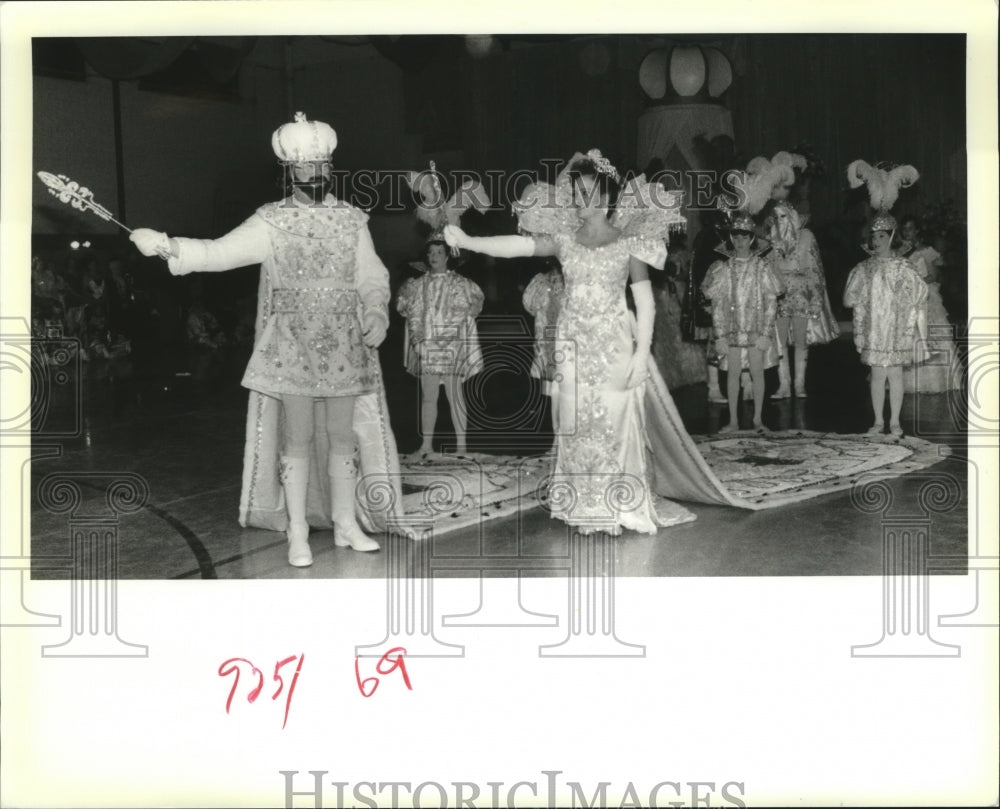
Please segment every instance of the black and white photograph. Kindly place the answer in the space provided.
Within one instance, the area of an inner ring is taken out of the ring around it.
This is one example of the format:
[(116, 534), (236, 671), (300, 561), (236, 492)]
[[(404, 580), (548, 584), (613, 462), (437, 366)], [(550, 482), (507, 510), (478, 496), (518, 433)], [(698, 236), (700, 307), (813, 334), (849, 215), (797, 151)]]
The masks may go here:
[(537, 11), (391, 3), (6, 3), (3, 13), (2, 466), (3, 806), (710, 806), (997, 805), (997, 702), (997, 224), (997, 5), (965, 0), (948, 10), (893, 2), (810, 12), (799, 4), (579, 4)]

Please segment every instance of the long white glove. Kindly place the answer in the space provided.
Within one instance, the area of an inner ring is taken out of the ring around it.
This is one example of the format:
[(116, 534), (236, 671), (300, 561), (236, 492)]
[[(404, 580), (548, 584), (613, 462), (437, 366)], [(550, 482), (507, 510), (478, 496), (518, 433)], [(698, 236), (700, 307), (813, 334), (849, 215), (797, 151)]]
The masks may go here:
[(131, 233), (130, 239), (144, 256), (152, 256), (157, 255), (165, 259), (170, 257), (171, 253), (170, 239), (166, 233), (144, 228), (137, 228)]
[(655, 306), (650, 280), (631, 283), (631, 288), (636, 307), (637, 321), (636, 348), (630, 360), (627, 371), (626, 384), (627, 388), (633, 388), (644, 382), (648, 375), (648, 362), (650, 353), (655, 313)]
[(471, 237), (466, 234), (458, 226), (448, 225), (442, 230), (447, 246), (465, 249), (499, 258), (513, 258), (533, 256), (535, 251), (535, 241), (529, 237), (514, 235), (483, 237)]

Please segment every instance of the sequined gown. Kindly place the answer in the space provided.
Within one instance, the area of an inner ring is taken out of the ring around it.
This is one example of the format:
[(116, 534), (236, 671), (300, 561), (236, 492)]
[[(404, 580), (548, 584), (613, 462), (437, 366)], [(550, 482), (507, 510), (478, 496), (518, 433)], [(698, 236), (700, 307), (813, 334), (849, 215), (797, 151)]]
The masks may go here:
[(484, 365), (475, 317), (481, 312), (484, 300), (483, 292), (474, 282), (451, 270), (440, 273), (428, 272), (420, 277), (407, 280), (400, 289), (396, 309), (406, 320), (404, 363), (407, 371), (415, 376), (428, 375), (458, 376), (463, 382), (483, 370)]
[(927, 286), (909, 260), (895, 256), (883, 257), (871, 256), (851, 270), (844, 292), (844, 305), (853, 309), (854, 340), (863, 364), (882, 367), (911, 365), (926, 358), (925, 342), (927, 331), (926, 314)]
[(622, 528), (653, 534), (660, 527), (693, 519), (693, 515), (672, 503), (656, 500), (653, 493), (701, 501), (736, 504), (708, 469), (684, 429), (653, 358), (647, 364), (649, 379), (633, 389), (626, 389), (627, 368), (634, 350), (634, 317), (627, 308), (625, 293), (630, 255), (662, 268), (666, 253), (662, 241), (630, 236), (597, 248), (580, 245), (570, 234), (554, 235), (565, 281), (565, 292), (556, 330), (555, 405), (558, 409), (557, 457), (549, 491), (550, 512), (584, 533)]
[(290, 198), (262, 206), (240, 226), (216, 240), (177, 238), (179, 254), (168, 261), (171, 273), (216, 272), (260, 263), (261, 267), (254, 348), (241, 384), (250, 389), (239, 524), (284, 531), (288, 521), (277, 467), (281, 448), (282, 394), (315, 397), (317, 409), (310, 466), (307, 518), (313, 527), (330, 527), (330, 492), (326, 462), (329, 445), (322, 397), (356, 396), (353, 426), (362, 481), (373, 496), (357, 498), (358, 518), (367, 530), (381, 529), (398, 516), (401, 501), (397, 449), (391, 429), (377, 351), (362, 342), (362, 317), (373, 313), (388, 324), (389, 274), (375, 252), (364, 212), (327, 195), (322, 206), (311, 208)]

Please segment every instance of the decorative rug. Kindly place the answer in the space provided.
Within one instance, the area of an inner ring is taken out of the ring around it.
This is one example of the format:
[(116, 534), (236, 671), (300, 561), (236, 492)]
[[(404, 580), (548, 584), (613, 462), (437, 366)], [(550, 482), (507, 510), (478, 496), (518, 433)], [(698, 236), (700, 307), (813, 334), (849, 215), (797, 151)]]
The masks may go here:
[[(893, 478), (932, 465), (950, 455), (950, 448), (920, 439), (789, 431), (760, 435), (750, 432), (692, 437), (715, 475), (734, 496), (745, 500), (748, 508), (756, 510), (776, 507), (834, 492), (848, 490), (863, 474), (868, 479)], [(512, 456), (470, 453), (462, 456), (434, 454), (423, 457), (405, 456), (401, 458), (403, 509), (410, 524), (432, 526), (436, 536), (546, 505), (548, 479), (554, 460), (553, 452), (539, 456)], [(656, 497), (655, 508), (667, 526), (695, 520), (695, 515), (678, 503)]]
[(471, 452), (461, 456), (433, 453), (421, 459), (414, 456), (400, 457), (403, 510), (409, 525), (433, 527), (435, 535), (459, 530), (484, 521), (506, 517), (543, 504), (547, 478), (554, 462), (554, 454), (535, 456), (492, 455)]
[(732, 494), (747, 501), (753, 509), (771, 508), (850, 488), (864, 475), (866, 480), (892, 478), (933, 465), (950, 455), (950, 447), (911, 437), (898, 439), (887, 435), (879, 436), (834, 434), (805, 431), (787, 431), (766, 434), (746, 433), (692, 437), (713, 472)]

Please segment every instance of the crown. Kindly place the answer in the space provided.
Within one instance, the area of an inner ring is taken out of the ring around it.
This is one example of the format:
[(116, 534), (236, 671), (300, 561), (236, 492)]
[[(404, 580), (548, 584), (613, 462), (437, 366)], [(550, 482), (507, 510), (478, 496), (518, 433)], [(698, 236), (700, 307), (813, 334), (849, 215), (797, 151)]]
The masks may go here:
[(600, 173), (605, 174), (613, 178), (616, 182), (620, 182), (620, 175), (616, 169), (607, 158), (603, 156), (599, 149), (594, 148), (586, 153), (586, 157), (593, 163), (596, 170)]
[(879, 231), (884, 231), (891, 232), (897, 230), (897, 220), (887, 211), (878, 211), (871, 222), (870, 228), (872, 232)]
[(736, 212), (733, 216), (729, 223), (727, 228), (730, 232), (735, 231), (745, 231), (751, 233), (755, 233), (755, 223), (751, 215), (745, 212)]
[(304, 112), (297, 112), (294, 117), (294, 122), (279, 126), (272, 135), (272, 148), (279, 160), (288, 163), (323, 161), (329, 160), (337, 145), (337, 134), (328, 124), (318, 121), (308, 121)]

